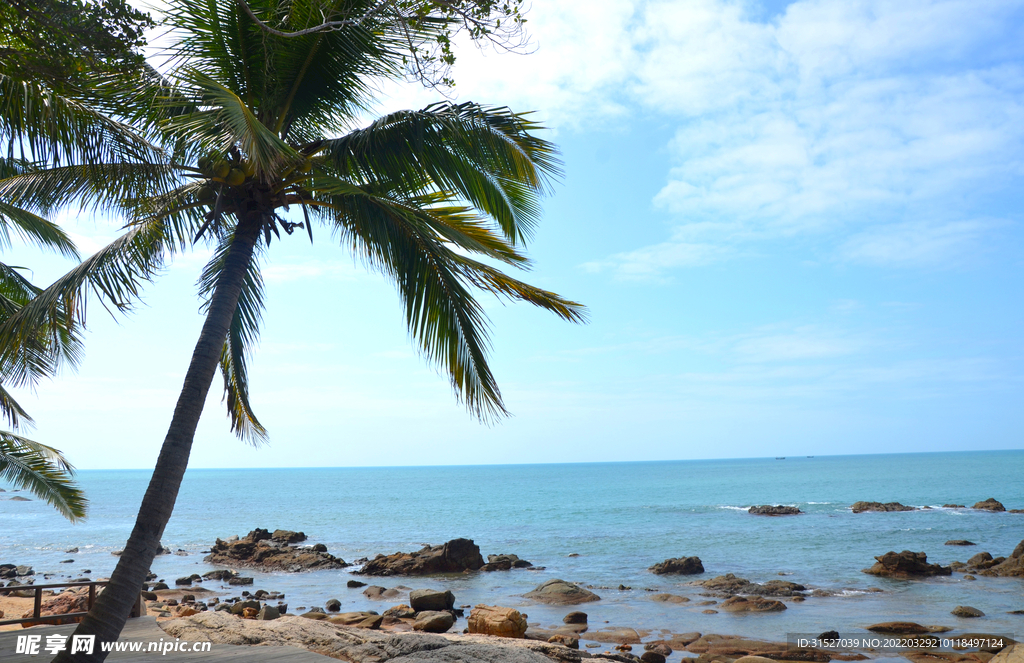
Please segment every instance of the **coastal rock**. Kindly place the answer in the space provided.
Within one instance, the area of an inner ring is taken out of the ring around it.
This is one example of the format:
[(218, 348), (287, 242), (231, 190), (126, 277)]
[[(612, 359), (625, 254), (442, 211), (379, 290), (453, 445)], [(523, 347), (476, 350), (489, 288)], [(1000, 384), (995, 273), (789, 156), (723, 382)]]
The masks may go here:
[(426, 611), (418, 613), (413, 625), (413, 630), (431, 633), (443, 633), (448, 631), (454, 624), (455, 619), (450, 612), (442, 611)]
[(488, 562), (481, 567), (481, 570), (488, 572), (493, 571), (510, 570), (514, 568), (528, 568), (534, 566), (531, 562), (521, 559), (517, 555), (511, 554), (501, 554), (499, 555), (488, 555)]
[(33, 501), (29, 498), (26, 498), (21, 496), (16, 496), (9, 498), (11, 502), (12, 501), (24, 502)]
[(790, 649), (785, 641), (781, 643), (755, 640), (739, 636), (708, 634), (695, 640), (685, 647), (688, 652), (699, 654), (703, 660), (715, 660), (718, 656), (734, 659), (744, 656), (761, 656), (775, 660), (829, 661), (831, 657), (828, 652), (814, 649)]
[(969, 606), (958, 606), (950, 613), (958, 617), (965, 618), (974, 618), (983, 617), (984, 613), (980, 610)]
[(329, 599), (325, 604), (325, 609), (329, 612), (339, 612), (341, 607), (341, 602), (337, 599)]
[(294, 547), (291, 543), (304, 541), (306, 537), (304, 533), (287, 530), (276, 530), (272, 533), (264, 529), (255, 529), (243, 538), (223, 540), (218, 538), (204, 561), (214, 564), (226, 566), (251, 568), (266, 572), (279, 571), (297, 572), (316, 569), (337, 569), (349, 566), (346, 562), (327, 553), (309, 548)]
[(729, 597), (738, 595), (779, 597), (802, 596), (807, 589), (804, 585), (780, 580), (772, 580), (762, 584), (754, 583), (746, 579), (738, 577), (730, 573), (697, 584), (709, 591), (705, 594), (723, 597)]
[(776, 612), (786, 610), (786, 606), (780, 601), (756, 597), (735, 596), (726, 600), (719, 605), (720, 609), (730, 612)]
[(360, 581), (354, 580), (350, 580), (346, 582), (348, 588), (355, 588), (364, 587), (368, 584)]
[(219, 613), (207, 612), (187, 618), (163, 622), (159, 624), (170, 636), (193, 642), (208, 641), (221, 644), (270, 645), (287, 645), (301, 647), (339, 660), (382, 663), (397, 659), (396, 663), (551, 663), (580, 663), (581, 653), (560, 645), (521, 639), (497, 639), (479, 635), (435, 635), (423, 633), (389, 633), (342, 626), (290, 616), (271, 621), (241, 620)]
[(966, 571), (989, 577), (1024, 577), (1024, 541), (1020, 541), (1008, 558), (1000, 557), (993, 558), (991, 554), (985, 552), (979, 553), (971, 557), (966, 564), (954, 562), (952, 566), (958, 571)]
[[(40, 616), (64, 615), (71, 613), (88, 612), (88, 588), (71, 588), (52, 598), (46, 600), (41, 603)], [(70, 624), (80, 622), (82, 617), (70, 617), (65, 619), (42, 622), (29, 622), (21, 625), (25, 628), (36, 625)], [(33, 610), (29, 609), (22, 615), (22, 619), (33, 618)]]
[(588, 631), (586, 638), (588, 640), (605, 643), (623, 645), (640, 644), (646, 632), (641, 633), (632, 628), (624, 627), (605, 627), (594, 631)]
[(775, 516), (792, 515), (796, 515), (804, 513), (799, 508), (791, 506), (777, 505), (762, 505), (758, 506), (752, 506), (748, 509), (748, 513), (755, 515)]
[(455, 573), (479, 570), (484, 564), (479, 548), (471, 539), (458, 538), (437, 546), (426, 546), (417, 552), (409, 553), (398, 552), (388, 556), (380, 555), (366, 563), (357, 573), (365, 575), (383, 576), (402, 575), (422, 575), (446, 573)]
[(913, 507), (904, 505), (900, 503), (896, 502), (885, 503), (875, 502), (857, 501), (851, 507), (852, 513), (873, 512), (895, 512), (914, 511), (919, 509)]
[(259, 611), (256, 616), (256, 620), (272, 620), (280, 618), (281, 614), (277, 608), (269, 605), (264, 605)]
[(553, 579), (545, 582), (523, 596), (542, 603), (562, 605), (572, 605), (600, 600), (599, 596), (574, 584), (558, 579)]
[(951, 546), (973, 546), (978, 544), (967, 540), (950, 540), (946, 541), (944, 545)]
[(1024, 645), (1013, 644), (1007, 647), (998, 652), (988, 663), (1024, 663)]
[(944, 503), (943, 508), (966, 508), (966, 506), (962, 504), (945, 504)]
[(995, 512), (1003, 512), (1006, 510), (1003, 504), (991, 497), (985, 500), (976, 503), (970, 508), (974, 509), (985, 510)]
[(666, 663), (666, 656), (658, 652), (652, 651), (646, 651), (641, 655), (640, 660), (644, 663)]
[(866, 630), (879, 633), (898, 635), (915, 635), (931, 633), (934, 631), (930, 628), (914, 622), (906, 622), (896, 621), (894, 622), (885, 622), (876, 624), (866, 627)]
[(563, 622), (566, 624), (588, 624), (588, 616), (586, 613), (579, 611), (573, 611), (563, 616)]
[(579, 650), (579, 640), (577, 636), (575, 636), (564, 634), (555, 634), (548, 638), (547, 642), (562, 645), (569, 648)]
[(414, 611), (442, 611), (454, 609), (455, 598), (451, 591), (447, 591), (441, 592), (428, 589), (421, 589), (419, 590), (414, 590), (409, 594), (410, 605)]
[(868, 569), (864, 569), (865, 573), (877, 576), (899, 578), (907, 578), (924, 577), (940, 575), (951, 575), (952, 571), (951, 567), (944, 567), (938, 564), (927, 564), (927, 555), (923, 552), (914, 552), (905, 550), (899, 553), (891, 551), (876, 557), (877, 563)]
[(473, 608), (468, 619), (468, 625), (469, 633), (474, 633), (511, 638), (524, 638), (527, 628), (527, 620), (517, 609), (478, 604)]
[(705, 573), (701, 560), (695, 556), (689, 557), (671, 558), (649, 567), (650, 571), (658, 575), (671, 574), (683, 574), (688, 575)]
[(659, 594), (654, 594), (649, 597), (651, 600), (664, 603), (674, 603), (679, 604), (689, 602), (689, 598), (683, 596), (667, 593), (657, 593)]
[(397, 588), (387, 588), (379, 586), (368, 586), (363, 592), (364, 596), (371, 600), (386, 600), (400, 597), (402, 592)]

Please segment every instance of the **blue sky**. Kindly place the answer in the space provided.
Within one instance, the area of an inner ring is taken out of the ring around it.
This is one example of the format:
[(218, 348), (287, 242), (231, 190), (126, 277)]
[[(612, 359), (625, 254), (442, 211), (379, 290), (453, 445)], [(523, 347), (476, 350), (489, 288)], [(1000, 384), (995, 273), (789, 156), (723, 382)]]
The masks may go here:
[[(526, 306), (486, 303), (493, 323), (493, 364), (513, 417), (489, 428), (475, 422), (456, 402), (446, 379), (417, 356), (406, 336), (393, 287), (360, 267), (322, 231), (312, 247), (298, 234), (270, 248), (267, 323), (253, 363), (253, 402), (272, 436), (271, 446), (253, 450), (231, 437), (216, 383), (194, 445), (192, 467), (388, 465), (606, 461), (1020, 448), (1024, 439), (1024, 233), (1021, 226), (1024, 138), (1024, 2), (819, 0), (794, 2), (536, 0), (528, 18), (537, 51), (525, 56), (460, 50), (457, 98), (537, 111), (564, 152), (566, 176), (550, 200), (530, 252), (537, 262), (528, 280), (589, 305), (591, 324), (573, 327)], [(205, 255), (185, 256), (147, 292), (147, 306), (116, 324), (95, 305), (83, 367), (23, 397), (38, 422), (34, 437), (63, 449), (79, 468), (152, 467), (199, 328), (194, 282)], [(110, 221), (66, 214), (64, 220), (86, 249), (115, 236)], [(391, 84), (382, 93), (381, 111), (429, 104), (437, 94)], [(32, 266), (41, 282), (69, 266), (20, 248), (7, 261)]]

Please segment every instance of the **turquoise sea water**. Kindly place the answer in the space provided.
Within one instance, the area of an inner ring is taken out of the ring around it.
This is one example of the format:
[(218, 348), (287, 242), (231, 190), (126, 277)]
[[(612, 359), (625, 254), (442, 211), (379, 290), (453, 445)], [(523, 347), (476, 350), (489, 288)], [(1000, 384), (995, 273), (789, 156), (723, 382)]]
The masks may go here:
[[(940, 508), (945, 503), (971, 504), (992, 496), (1011, 508), (1024, 508), (1024, 451), (766, 459), (592, 464), (377, 468), (189, 470), (162, 542), (190, 554), (158, 556), (152, 570), (172, 585), (174, 578), (211, 569), (200, 554), (218, 538), (244, 534), (256, 527), (300, 530), (347, 561), (463, 537), (473, 538), (485, 554), (514, 553), (546, 569), (472, 574), (448, 578), (359, 578), (372, 584), (452, 589), (460, 605), (483, 603), (520, 607), (536, 625), (553, 625), (570, 609), (533, 604), (521, 596), (548, 578), (562, 578), (591, 587), (603, 600), (583, 606), (592, 622), (659, 631), (729, 633), (782, 640), (789, 633), (854, 632), (879, 621), (906, 620), (951, 626), (960, 631), (1024, 635), (1024, 616), (1007, 614), (1024, 608), (1024, 580), (980, 577), (971, 583), (961, 575), (918, 581), (881, 580), (860, 572), (888, 550), (926, 551), (930, 560), (944, 564), (984, 551), (1007, 556), (1024, 537), (1024, 515)], [(77, 578), (87, 568), (92, 578), (108, 576), (117, 560), (109, 552), (123, 547), (150, 474), (146, 471), (82, 471), (79, 478), (92, 503), (88, 522), (71, 526), (42, 503), (9, 501), (12, 493), (0, 493), (0, 563), (31, 564), (37, 572)], [(653, 576), (646, 567), (667, 557), (699, 555), (707, 571), (700, 579), (731, 572), (759, 583), (779, 577), (839, 594), (788, 603), (785, 612), (759, 615), (702, 614), (700, 588), (688, 584), (699, 577)], [(344, 587), (352, 569), (294, 574), (258, 574), (254, 587), (285, 592), (291, 610), (339, 598), (345, 611), (389, 607), (365, 599), (359, 590)], [(916, 512), (853, 514), (848, 507), (857, 499), (936, 507)], [(745, 509), (754, 504), (796, 504), (806, 515), (778, 518), (750, 516)], [(691, 603), (665, 605), (649, 600), (650, 589), (689, 596)], [(983, 619), (963, 620), (949, 613), (957, 605), (970, 605), (987, 613)], [(980, 544), (974, 547), (944, 546), (949, 539), (967, 539)], [(237, 588), (224, 588), (220, 596), (238, 595)], [(204, 583), (220, 592), (220, 583)]]

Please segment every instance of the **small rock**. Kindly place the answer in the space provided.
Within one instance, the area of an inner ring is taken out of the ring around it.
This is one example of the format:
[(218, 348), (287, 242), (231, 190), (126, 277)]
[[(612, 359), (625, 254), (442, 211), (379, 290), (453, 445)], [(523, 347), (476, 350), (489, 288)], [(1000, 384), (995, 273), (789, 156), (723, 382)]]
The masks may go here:
[(562, 645), (572, 649), (579, 649), (579, 641), (578, 637), (565, 634), (557, 634), (548, 638), (547, 642)]
[(851, 506), (852, 513), (873, 512), (898, 512), (919, 510), (914, 507), (907, 506), (897, 502), (886, 503), (858, 501)]
[(667, 574), (683, 574), (687, 575), (704, 573), (704, 568), (699, 557), (691, 556), (692, 557), (671, 558), (649, 567), (650, 571), (658, 575)]
[(79, 548), (77, 547), (73, 547), (65, 551), (66, 554), (75, 554), (79, 552)]
[(599, 596), (574, 584), (558, 579), (552, 579), (543, 583), (530, 592), (526, 593), (525, 597), (544, 603), (566, 605), (596, 601), (601, 600)]
[(980, 610), (969, 606), (958, 606), (950, 613), (958, 617), (965, 618), (974, 618), (983, 617), (984, 613)]
[(326, 602), (325, 606), (327, 611), (332, 612), (336, 612), (340, 611), (341, 606), (341, 602), (337, 599), (331, 599)]
[(524, 638), (527, 628), (527, 618), (514, 608), (509, 608), (479, 604), (473, 608), (468, 619), (469, 632), (509, 638)]
[(356, 580), (350, 580), (346, 583), (348, 588), (354, 588), (365, 587), (367, 584)]
[(799, 508), (791, 506), (777, 505), (761, 505), (759, 506), (752, 506), (748, 509), (748, 513), (755, 515), (773, 516), (796, 515), (804, 513)]
[(421, 589), (419, 590), (414, 590), (410, 593), (409, 598), (412, 609), (418, 612), (423, 611), (440, 611), (449, 610), (454, 607), (455, 598), (451, 591), (447, 591), (441, 592), (428, 589)]
[(653, 650), (647, 650), (640, 656), (640, 660), (646, 663), (666, 663), (666, 656)]
[(588, 615), (584, 612), (578, 611), (572, 611), (563, 617), (563, 622), (567, 624), (587, 624)]
[(952, 540), (946, 541), (944, 545), (951, 546), (973, 546), (978, 544), (967, 540), (960, 540)]

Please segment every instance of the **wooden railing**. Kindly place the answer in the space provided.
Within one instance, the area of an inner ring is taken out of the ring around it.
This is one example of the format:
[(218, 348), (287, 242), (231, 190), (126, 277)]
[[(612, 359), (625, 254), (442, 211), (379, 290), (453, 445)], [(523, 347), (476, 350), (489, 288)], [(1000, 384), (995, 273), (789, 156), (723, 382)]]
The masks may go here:
[[(33, 616), (29, 618), (0, 620), (0, 626), (16, 624), (56, 622), (55, 623), (66, 623), (64, 620), (86, 616), (87, 612), (68, 613), (57, 615), (41, 615), (42, 595), (43, 590), (49, 589), (75, 587), (89, 587), (87, 610), (91, 610), (95, 602), (97, 592), (95, 587), (106, 585), (110, 581), (87, 581), (37, 585), (19, 585), (4, 587), (0, 587), (0, 594), (7, 594), (18, 591), (34, 590), (34, 599)], [(144, 613), (141, 593), (136, 600), (129, 617), (137, 617)]]

